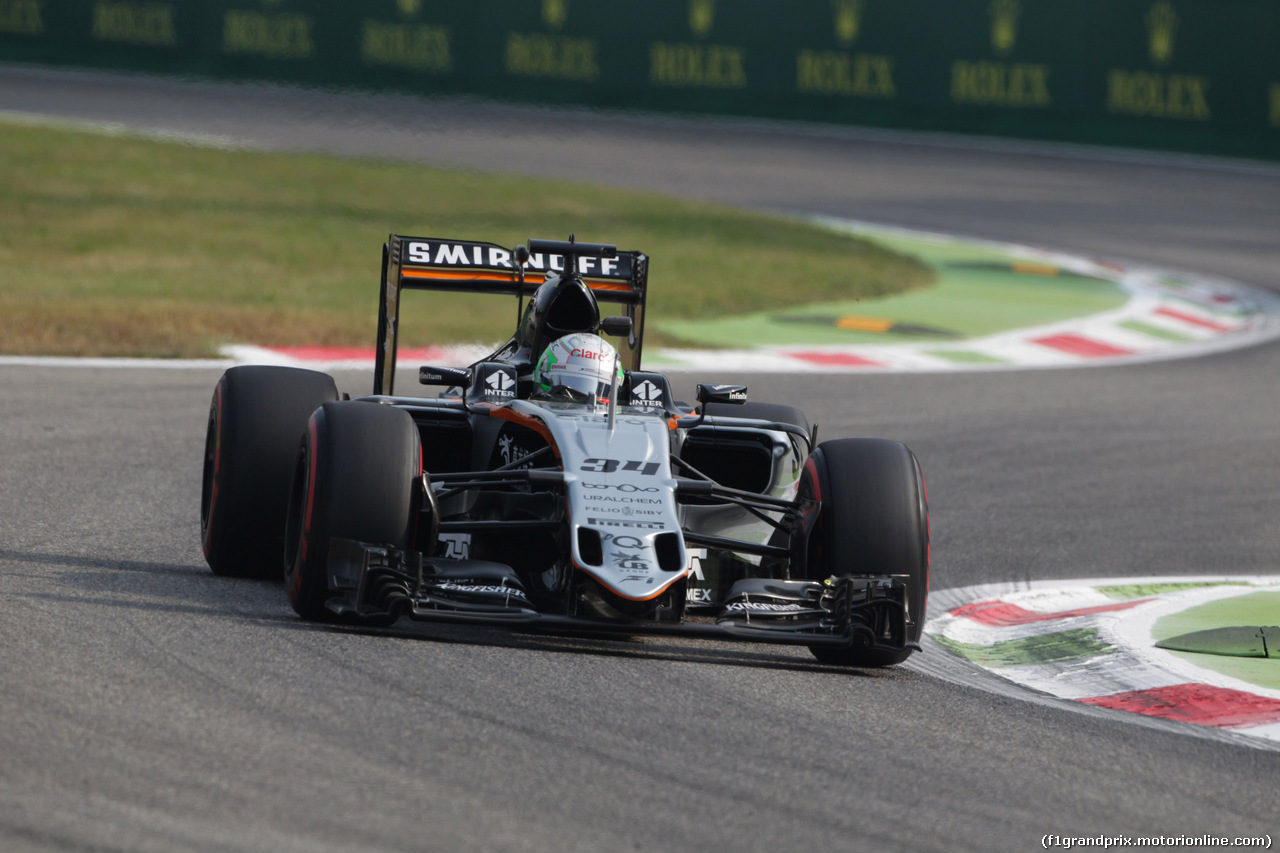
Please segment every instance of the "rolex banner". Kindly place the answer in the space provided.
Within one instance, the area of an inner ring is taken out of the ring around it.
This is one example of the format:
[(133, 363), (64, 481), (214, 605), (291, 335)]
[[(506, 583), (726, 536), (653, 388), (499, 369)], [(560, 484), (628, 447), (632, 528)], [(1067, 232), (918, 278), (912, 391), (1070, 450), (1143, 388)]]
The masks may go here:
[(52, 63), (435, 94), (457, 93), (618, 108), (687, 111), (896, 127), (1003, 134), (1280, 158), (1280, 0), (360, 0), (0, 0), (0, 61)]

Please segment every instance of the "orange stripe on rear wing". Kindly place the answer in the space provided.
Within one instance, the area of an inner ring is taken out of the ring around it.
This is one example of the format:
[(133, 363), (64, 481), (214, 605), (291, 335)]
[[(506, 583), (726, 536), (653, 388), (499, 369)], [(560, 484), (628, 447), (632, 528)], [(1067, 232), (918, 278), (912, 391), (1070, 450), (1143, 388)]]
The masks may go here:
[[(457, 271), (435, 268), (402, 268), (400, 273), (402, 280), (402, 286), (417, 289), (474, 289), (457, 286), (463, 283), (491, 283), (498, 286), (493, 288), (473, 288), (479, 290), (494, 291), (515, 294), (520, 284), (516, 274), (478, 270), (472, 271)], [(622, 294), (633, 294), (637, 289), (629, 282), (584, 278), (585, 283), (594, 291)], [(526, 277), (521, 291), (527, 296), (532, 293), (544, 282), (542, 277)], [(605, 296), (608, 301), (631, 301)]]

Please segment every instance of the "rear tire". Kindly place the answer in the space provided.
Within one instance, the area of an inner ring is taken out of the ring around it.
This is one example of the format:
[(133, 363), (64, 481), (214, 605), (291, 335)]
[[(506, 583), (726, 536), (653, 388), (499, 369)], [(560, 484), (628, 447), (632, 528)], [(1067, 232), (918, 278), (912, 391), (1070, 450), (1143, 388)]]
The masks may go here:
[(297, 444), (311, 413), (320, 405), (339, 396), (332, 377), (315, 371), (273, 366), (237, 366), (226, 371), (215, 388), (207, 426), (202, 483), (201, 520), (202, 545), (207, 562), (215, 575), (278, 580), (281, 576), (284, 523)]
[(420, 497), (415, 483), (421, 476), (421, 451), (417, 429), (410, 415), (399, 408), (368, 402), (327, 402), (313, 413), (297, 451), (285, 533), (285, 581), (289, 601), (299, 616), (308, 621), (332, 622), (338, 617), (325, 606), (330, 596), (327, 573), (330, 540), (337, 538), (407, 549), (413, 544)]
[[(808, 569), (810, 579), (822, 580), (833, 575), (906, 575), (908, 620), (906, 641), (914, 643), (920, 640), (927, 602), (930, 554), (927, 495), (920, 464), (910, 449), (900, 442), (877, 439), (843, 439), (821, 443), (807, 460), (800, 484), (800, 495), (821, 501), (821, 510), (809, 540)], [(903, 662), (911, 653), (857, 648), (842, 649), (814, 646), (810, 651), (823, 663), (876, 668)]]

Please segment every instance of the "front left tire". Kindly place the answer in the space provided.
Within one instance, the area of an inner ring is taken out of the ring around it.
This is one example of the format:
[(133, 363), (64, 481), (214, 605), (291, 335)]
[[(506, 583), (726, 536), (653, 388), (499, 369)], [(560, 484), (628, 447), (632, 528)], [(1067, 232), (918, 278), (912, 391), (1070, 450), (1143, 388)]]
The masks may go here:
[[(923, 629), (929, 584), (930, 538), (926, 487), (920, 465), (913, 452), (904, 444), (891, 440), (856, 438), (821, 442), (806, 462), (799, 486), (800, 498), (819, 501), (822, 507), (809, 537), (807, 563), (809, 578), (819, 581), (832, 576), (897, 576), (906, 582), (907, 643), (918, 643)], [(824, 663), (863, 667), (881, 667), (904, 662), (911, 652), (856, 647), (838, 649), (822, 646), (811, 646), (815, 658)]]
[(297, 448), (285, 530), (285, 584), (291, 606), (306, 621), (331, 622), (338, 617), (325, 605), (331, 595), (327, 573), (330, 540), (345, 539), (402, 549), (413, 546), (420, 497), (417, 484), (422, 474), (420, 439), (412, 417), (402, 409), (370, 402), (327, 402), (313, 413)]

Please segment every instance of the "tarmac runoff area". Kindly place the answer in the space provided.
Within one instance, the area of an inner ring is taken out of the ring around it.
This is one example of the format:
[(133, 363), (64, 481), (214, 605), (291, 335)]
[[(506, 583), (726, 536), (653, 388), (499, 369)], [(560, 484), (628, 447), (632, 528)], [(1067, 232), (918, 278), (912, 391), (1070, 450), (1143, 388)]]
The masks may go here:
[[(797, 305), (771, 312), (706, 320), (650, 321), (657, 329), (703, 344), (699, 349), (651, 348), (645, 351), (645, 366), (663, 371), (834, 372), (937, 372), (1075, 367), (1188, 357), (1256, 344), (1280, 336), (1280, 299), (1269, 292), (1222, 279), (1096, 260), (1004, 243), (995, 243), (829, 218), (813, 218), (819, 225), (868, 238), (925, 261), (937, 272), (937, 285), (924, 290), (861, 302)], [(268, 363), (325, 368), (372, 366), (373, 348), (228, 346), (222, 354), (236, 363)], [(401, 347), (401, 362), (466, 364), (492, 351), (489, 345), (457, 347)], [(743, 350), (742, 341), (758, 342)]]
[(954, 681), (956, 665), (971, 672), (977, 669), (1034, 694), (1235, 734), (1248, 744), (1280, 750), (1280, 625), (1280, 577), (1239, 576), (1034, 581), (1020, 584), (986, 585), (935, 592), (929, 603), (933, 616), (925, 623), (926, 655), (935, 658), (925, 671), (947, 670)]

